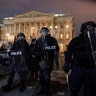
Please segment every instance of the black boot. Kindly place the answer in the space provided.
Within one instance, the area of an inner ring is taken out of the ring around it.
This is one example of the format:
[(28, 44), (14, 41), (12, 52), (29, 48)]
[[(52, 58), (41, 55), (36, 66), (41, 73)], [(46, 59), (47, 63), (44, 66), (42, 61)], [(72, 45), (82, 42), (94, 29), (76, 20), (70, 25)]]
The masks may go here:
[(40, 95), (45, 93), (44, 85), (44, 81), (40, 80), (40, 87), (38, 91), (37, 90), (37, 95)]
[(25, 80), (21, 80), (21, 85), (19, 89), (20, 92), (22, 92), (26, 89), (25, 86)]
[(2, 90), (5, 91), (10, 91), (11, 89), (11, 88), (13, 81), (15, 72), (11, 72), (9, 75), (8, 82), (7, 80), (7, 85), (3, 86), (2, 85)]
[(21, 86), (19, 89), (20, 92), (23, 92), (25, 90), (25, 86)]
[(3, 91), (10, 91), (11, 90), (11, 86), (6, 85), (1, 87)]
[(45, 82), (45, 86), (44, 87), (46, 95), (47, 96), (51, 96), (50, 87), (50, 79), (46, 79)]

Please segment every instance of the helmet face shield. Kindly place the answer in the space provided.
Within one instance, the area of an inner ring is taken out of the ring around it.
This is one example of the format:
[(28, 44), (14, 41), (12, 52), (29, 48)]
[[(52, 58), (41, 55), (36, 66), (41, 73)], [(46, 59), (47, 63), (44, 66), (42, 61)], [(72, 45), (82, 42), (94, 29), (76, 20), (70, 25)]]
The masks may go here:
[(25, 38), (23, 36), (19, 36), (18, 35), (17, 40), (21, 40)]
[(94, 31), (96, 27), (96, 23), (92, 21), (88, 21), (88, 22), (83, 23), (81, 26), (80, 32), (83, 33), (87, 31), (91, 31), (90, 32)]
[(18, 33), (17, 36), (17, 40), (20, 40), (25, 39), (25, 35), (22, 33)]
[(49, 33), (47, 32), (45, 32), (47, 31), (43, 29), (41, 32), (42, 37), (43, 36), (45, 36)]
[(49, 33), (49, 29), (47, 27), (43, 27), (40, 32), (41, 34), (41, 36), (45, 36)]

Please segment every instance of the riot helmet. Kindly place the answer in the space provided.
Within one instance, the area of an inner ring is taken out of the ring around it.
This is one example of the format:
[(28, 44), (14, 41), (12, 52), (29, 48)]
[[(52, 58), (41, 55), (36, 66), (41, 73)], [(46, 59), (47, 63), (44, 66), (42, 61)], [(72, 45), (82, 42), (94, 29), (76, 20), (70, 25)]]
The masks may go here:
[(96, 26), (96, 23), (93, 21), (86, 21), (88, 22), (84, 22), (81, 26), (80, 32), (83, 33), (87, 31), (94, 30)]
[(49, 29), (46, 27), (42, 27), (40, 31), (41, 35), (41, 36), (45, 36), (49, 33)]
[(17, 40), (25, 39), (25, 35), (22, 33), (18, 33), (17, 36)]

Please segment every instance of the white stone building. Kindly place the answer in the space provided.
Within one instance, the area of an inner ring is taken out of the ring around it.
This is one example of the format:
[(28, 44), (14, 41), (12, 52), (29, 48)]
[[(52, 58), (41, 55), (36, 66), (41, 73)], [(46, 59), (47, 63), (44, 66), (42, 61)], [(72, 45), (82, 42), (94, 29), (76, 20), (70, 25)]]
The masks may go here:
[(27, 12), (23, 14), (17, 15), (13, 17), (4, 18), (3, 23), (3, 34), (2, 38), (9, 41), (13, 41), (15, 36), (20, 32), (22, 32), (26, 35), (26, 39), (29, 41), (31, 40), (29, 39), (34, 37), (38, 38), (40, 35), (40, 29), (45, 26), (49, 28), (50, 30), (50, 34), (55, 37), (58, 41), (60, 48), (60, 52), (64, 52), (65, 49), (66, 51), (66, 47), (71, 39), (73, 38), (74, 34), (74, 19), (72, 15), (66, 14), (59, 14), (47, 13), (35, 11), (29, 11), (31, 12)]

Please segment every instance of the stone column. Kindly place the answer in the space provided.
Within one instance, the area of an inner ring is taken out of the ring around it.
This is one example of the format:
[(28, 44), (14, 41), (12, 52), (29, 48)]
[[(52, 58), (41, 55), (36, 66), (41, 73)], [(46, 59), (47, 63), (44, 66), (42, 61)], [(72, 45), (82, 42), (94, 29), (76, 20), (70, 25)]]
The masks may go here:
[(24, 35), (26, 33), (25, 30), (26, 32), (25, 28), (26, 26), (24, 21), (24, 28), (23, 26), (24, 30)]
[(13, 34), (15, 37), (16, 33), (16, 22), (14, 25), (14, 32)]
[(29, 22), (27, 25), (27, 36), (29, 40), (29, 34), (30, 36), (29, 30), (30, 32), (29, 26)]
[(53, 20), (51, 27), (52, 25), (52, 27), (51, 31), (52, 29), (51, 34), (53, 37), (54, 33), (54, 29), (55, 31), (54, 26), (54, 22)]
[(47, 21), (45, 26), (49, 28)]
[(42, 27), (42, 22), (40, 22), (40, 30)]
[(30, 36), (32, 36), (32, 23), (30, 23)]
[(34, 23), (35, 28), (34, 31), (34, 37), (38, 36), (37, 35), (37, 26), (35, 22)]
[(27, 39), (28, 39), (28, 24), (26, 22), (26, 29), (24, 30), (26, 30), (25, 34)]
[(58, 38), (57, 36), (58, 40), (60, 39), (61, 31), (62, 31), (61, 28), (61, 24), (62, 23), (58, 22), (58, 28), (57, 32)]
[(13, 35), (13, 25), (11, 23), (11, 35)]
[(43, 26), (42, 27), (42, 22), (40, 22), (40, 28), (38, 36), (40, 36), (40, 31)]
[(31, 35), (31, 23), (29, 21), (29, 38)]
[(11, 34), (11, 23), (9, 26), (9, 34)]
[(22, 32), (21, 31), (21, 24), (19, 22), (18, 27), (18, 33)]
[(5, 25), (5, 41), (7, 39), (6, 35), (8, 32), (8, 27), (9, 26)]
[(7, 33), (9, 33), (9, 23), (7, 26)]
[(16, 24), (17, 34), (19, 33), (19, 24)]

